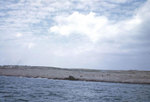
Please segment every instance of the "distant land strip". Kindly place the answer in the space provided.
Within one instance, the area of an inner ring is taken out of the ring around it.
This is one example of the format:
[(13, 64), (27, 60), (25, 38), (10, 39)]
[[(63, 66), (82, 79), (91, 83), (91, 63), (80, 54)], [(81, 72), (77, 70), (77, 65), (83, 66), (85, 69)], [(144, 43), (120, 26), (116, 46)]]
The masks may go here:
[(69, 69), (53, 67), (34, 66), (28, 66), (10, 65), (6, 65), (4, 66), (0, 66), (0, 76), (16, 76), (23, 77), (44, 78), (52, 79), (69, 80), (73, 80), (88, 81), (105, 82), (126, 83), (139, 84), (150, 84), (150, 71), (146, 71), (128, 70), (100, 70), (82, 69)]

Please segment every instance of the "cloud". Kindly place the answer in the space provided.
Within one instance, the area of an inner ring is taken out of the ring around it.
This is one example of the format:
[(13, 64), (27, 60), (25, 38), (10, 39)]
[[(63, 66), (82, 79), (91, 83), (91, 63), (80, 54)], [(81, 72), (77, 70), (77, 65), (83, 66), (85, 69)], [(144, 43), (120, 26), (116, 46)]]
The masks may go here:
[(17, 32), (16, 37), (20, 38), (19, 37), (23, 36), (23, 34), (22, 33), (18, 33)]
[(54, 25), (49, 29), (50, 33), (60, 34), (66, 36), (68, 36), (72, 34), (79, 34), (87, 36), (91, 41), (95, 42), (99, 40), (108, 39), (116, 38), (117, 37), (121, 34), (125, 33), (134, 29), (137, 25), (141, 24), (141, 19), (136, 15), (135, 15), (131, 18), (126, 20), (120, 21), (116, 21), (110, 20), (105, 16), (97, 16), (96, 13), (92, 12), (91, 12), (87, 14), (82, 14), (78, 12), (75, 12), (68, 16), (59, 16), (55, 18), (56, 25)]
[(124, 3), (128, 1), (129, 0), (109, 0), (110, 2), (119, 3)]
[(30, 50), (33, 46), (34, 47), (35, 44), (31, 42), (29, 44), (28, 42), (28, 47)]
[(65, 36), (72, 34), (79, 34), (88, 36), (92, 41), (97, 41), (100, 36), (106, 36), (104, 35), (105, 31), (104, 29), (108, 29), (106, 28), (108, 24), (109, 23), (107, 18), (103, 16), (99, 16), (101, 17), (95, 15), (95, 13), (91, 12), (88, 14), (87, 15), (81, 14), (78, 12), (74, 12), (74, 13), (66, 17), (64, 16), (59, 16), (55, 18), (55, 23), (56, 21), (57, 25), (55, 25), (51, 27), (50, 27), (49, 31), (53, 33), (64, 35), (67, 35)]
[(150, 26), (150, 10), (149, 6), (150, 2), (149, 0), (89, 0), (86, 1), (82, 0), (74, 1), (76, 0), (62, 0), (58, 1), (54, 0), (38, 0), (34, 1), (30, 0), (13, 1), (7, 0), (0, 0), (0, 57), (0, 64), (15, 64), (38, 65), (56, 66), (65, 67), (91, 68), (114, 69), (143, 69), (149, 69), (149, 63), (148, 63), (150, 56), (149, 54), (150, 50), (149, 44), (150, 44), (149, 38)]

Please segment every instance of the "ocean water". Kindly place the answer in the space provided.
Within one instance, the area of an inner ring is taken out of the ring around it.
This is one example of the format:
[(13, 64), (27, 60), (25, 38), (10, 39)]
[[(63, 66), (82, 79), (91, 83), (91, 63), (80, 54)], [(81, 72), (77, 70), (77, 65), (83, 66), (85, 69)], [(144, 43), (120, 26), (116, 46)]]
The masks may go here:
[(115, 83), (95, 82), (76, 81), (60, 80), (56, 80), (40, 78), (26, 78), (12, 77), (0, 76), (0, 102), (150, 102), (150, 85), (134, 84), (127, 84)]

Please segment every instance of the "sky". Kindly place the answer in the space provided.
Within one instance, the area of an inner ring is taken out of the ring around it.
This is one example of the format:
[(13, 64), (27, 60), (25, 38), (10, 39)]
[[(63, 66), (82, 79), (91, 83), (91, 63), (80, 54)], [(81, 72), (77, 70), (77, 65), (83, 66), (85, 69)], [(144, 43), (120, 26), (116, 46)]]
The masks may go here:
[(150, 70), (150, 0), (0, 0), (0, 65), (21, 65), (44, 66), (52, 66), (66, 68), (84, 68), (95, 69), (118, 70)]

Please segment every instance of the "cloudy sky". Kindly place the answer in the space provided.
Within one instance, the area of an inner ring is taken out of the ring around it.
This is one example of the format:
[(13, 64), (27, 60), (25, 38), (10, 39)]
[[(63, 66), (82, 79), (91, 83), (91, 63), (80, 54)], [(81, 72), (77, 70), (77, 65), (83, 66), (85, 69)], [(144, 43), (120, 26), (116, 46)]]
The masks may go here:
[(49, 66), (53, 66), (71, 68), (109, 69), (130, 70), (128, 69), (146, 70), (150, 70), (150, 0), (0, 0), (0, 65), (32, 65)]

